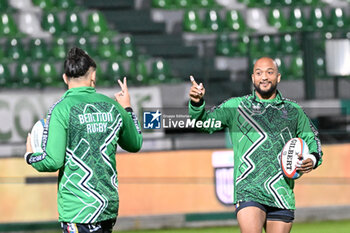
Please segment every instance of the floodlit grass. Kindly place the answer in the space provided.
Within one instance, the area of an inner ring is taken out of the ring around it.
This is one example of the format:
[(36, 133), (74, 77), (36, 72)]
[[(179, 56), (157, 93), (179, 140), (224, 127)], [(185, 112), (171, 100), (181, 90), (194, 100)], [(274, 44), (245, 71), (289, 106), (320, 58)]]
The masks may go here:
[[(298, 223), (294, 223), (291, 233), (350, 233), (350, 220), (346, 220), (342, 221), (330, 221), (320, 222)], [(144, 230), (122, 231), (113, 231), (113, 233), (240, 233), (238, 226), (233, 226), (231, 227), (222, 227), (200, 228), (174, 229), (152, 230)], [(45, 231), (45, 233), (63, 233), (60, 231)], [(35, 231), (37, 233), (44, 231)]]
[[(345, 221), (331, 221), (321, 222), (299, 223), (293, 223), (292, 233), (350, 233), (350, 219)], [(234, 226), (232, 227), (227, 227), (205, 228), (201, 228), (179, 229), (153, 230), (147, 230), (125, 231), (114, 231), (113, 233), (123, 232), (126, 233), (184, 233), (240, 233), (238, 226)]]
[(292, 229), (292, 233), (349, 233), (350, 231), (350, 220), (346, 220), (348, 221), (330, 221), (322, 222), (302, 223), (295, 223)]
[(117, 232), (124, 233), (170, 233), (216, 233), (240, 233), (239, 228), (238, 226), (234, 226), (232, 227), (225, 227), (205, 228), (195, 228), (179, 229), (175, 229), (155, 230), (146, 230), (126, 231), (115, 231), (112, 233), (119, 233)]

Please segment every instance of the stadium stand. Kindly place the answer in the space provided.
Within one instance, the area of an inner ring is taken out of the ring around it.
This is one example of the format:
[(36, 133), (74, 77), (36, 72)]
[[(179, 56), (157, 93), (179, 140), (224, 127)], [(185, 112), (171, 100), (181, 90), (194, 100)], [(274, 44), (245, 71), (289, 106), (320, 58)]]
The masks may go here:
[(295, 54), (299, 52), (300, 52), (299, 44), (296, 40), (295, 36), (292, 34), (287, 33), (280, 37), (280, 50), (282, 54)]
[(153, 62), (152, 67), (151, 76), (153, 79), (152, 83), (155, 84), (161, 83), (168, 80), (170, 83), (172, 78), (173, 77), (171, 77), (169, 64), (164, 60), (162, 59), (158, 59), (154, 61)]
[(189, 10), (184, 13), (183, 26), (183, 30), (187, 32), (199, 32), (203, 30), (203, 24), (199, 17), (198, 13), (194, 10)]
[(297, 55), (292, 57), (291, 62), (289, 69), (288, 74), (289, 79), (302, 79), (304, 74), (304, 67), (303, 69), (304, 63), (303, 58), (299, 55)]
[(8, 40), (7, 45), (8, 43), (7, 50), (7, 58), (10, 59), (18, 61), (22, 61), (28, 58), (26, 52), (22, 39), (19, 37), (17, 38), (13, 38)]
[(117, 80), (122, 79), (126, 74), (124, 66), (121, 61), (115, 60), (114, 61), (110, 61), (108, 64), (107, 73), (110, 79), (114, 81), (112, 82), (117, 82)]
[(7, 65), (2, 63), (1, 65), (0, 63), (0, 84), (1, 88), (5, 89), (6, 88), (10, 87), (11, 83), (11, 78), (12, 78), (11, 74)]
[(268, 19), (269, 24), (274, 27), (278, 29), (278, 30), (282, 32), (287, 30), (287, 21), (284, 15), (284, 14), (281, 9), (277, 8), (271, 8), (269, 12)]
[(46, 31), (47, 31), (53, 35), (60, 35), (62, 32), (62, 27), (56, 14), (57, 13), (51, 12), (43, 12), (42, 20), (41, 22), (42, 28)]
[(56, 6), (60, 9), (71, 9), (77, 6), (76, 5), (76, 4), (74, 0), (56, 0)]
[(346, 17), (345, 13), (342, 8), (333, 8), (331, 11), (330, 20), (330, 24), (334, 29), (339, 28), (344, 28), (346, 25)]
[(41, 83), (44, 87), (57, 87), (62, 86), (60, 80), (57, 79), (58, 75), (57, 71), (55, 67), (55, 66), (50, 63), (46, 62), (44, 62), (40, 64), (38, 72), (38, 78), (40, 79)]
[(0, 25), (1, 33), (0, 31), (1, 36), (5, 36), (10, 37), (18, 35), (18, 28), (14, 21), (14, 20), (11, 14), (7, 13), (8, 12), (5, 12), (1, 13), (1, 18)]
[(45, 10), (48, 10), (53, 8), (54, 6), (53, 1), (49, 0), (32, 0), (35, 5)]
[(209, 33), (212, 32), (221, 32), (223, 29), (223, 24), (221, 19), (217, 11), (213, 10), (208, 10), (206, 13), (204, 23), (204, 27)]
[(310, 22), (309, 27), (310, 25), (310, 30), (321, 30), (327, 28), (328, 25), (327, 25), (325, 17), (322, 9), (320, 8), (315, 8), (311, 10), (310, 17)]
[(216, 55), (221, 56), (233, 56), (234, 54), (233, 46), (228, 34), (224, 33), (220, 34), (219, 34), (216, 41)]
[(43, 60), (47, 59), (48, 55), (48, 50), (47, 46), (46, 41), (45, 41), (41, 39), (37, 38), (31, 40), (29, 50), (30, 57), (36, 60)]
[(101, 13), (97, 12), (93, 12), (89, 14), (88, 19), (88, 23), (87, 25), (89, 32), (96, 34), (103, 34), (107, 32), (108, 32), (108, 26), (105, 18)]
[(38, 84), (34, 77), (33, 70), (32, 66), (25, 63), (17, 63), (16, 71), (15, 76), (18, 81), (19, 88), (20, 87), (34, 87)]
[(66, 34), (67, 33), (71, 35), (81, 35), (85, 32), (87, 31), (83, 26), (80, 16), (77, 12), (67, 12), (66, 15), (65, 24), (64, 22)]
[(306, 24), (306, 22), (303, 13), (300, 8), (294, 8), (291, 10), (290, 17), (290, 25), (291, 30), (295, 31), (302, 30)]
[[(0, 81), (10, 87), (24, 86), (28, 88), (37, 88), (60, 87), (50, 80), (63, 70), (58, 64), (65, 57), (67, 49), (72, 46), (79, 46), (96, 58), (101, 65), (98, 70), (102, 86), (107, 86), (125, 75), (130, 76), (130, 85), (152, 85), (186, 81), (190, 73), (202, 79), (205, 85), (215, 86), (221, 89), (222, 98), (210, 98), (214, 93), (208, 92), (208, 104), (216, 104), (215, 99), (219, 100), (249, 92), (251, 86), (247, 80), (252, 63), (258, 56), (267, 55), (275, 57), (285, 80), (303, 83), (310, 79), (319, 82), (333, 80), (326, 72), (325, 41), (331, 38), (347, 38), (348, 3), (337, 1), (327, 1), (305, 0), (301, 1), (287, 0), (282, 1), (268, 0), (261, 1), (251, 0), (228, 1), (224, 0), (198, 0), (194, 1), (178, 0), (140, 0), (136, 1), (122, 0), (93, 1), (69, 0), (32, 0), (20, 1), (0, 0), (1, 14), (0, 27), (1, 43), (7, 47), (0, 55), (2, 68)], [(23, 73), (16, 71), (22, 62), (35, 59), (34, 67), (27, 67), (28, 71)], [(40, 79), (27, 82), (31, 74)], [(312, 44), (306, 44), (307, 38), (316, 38)], [(5, 73), (13, 74), (14, 78), (4, 78)], [(231, 88), (227, 88), (227, 82), (236, 84)], [(306, 59), (312, 53), (313, 60)], [(53, 64), (49, 67), (46, 60)], [(302, 94), (301, 99), (307, 97)]]
[(233, 32), (237, 31), (242, 33), (246, 31), (247, 29), (245, 22), (242, 17), (239, 11), (237, 10), (228, 10), (226, 14), (226, 18), (225, 20), (226, 26), (228, 29), (228, 30)]

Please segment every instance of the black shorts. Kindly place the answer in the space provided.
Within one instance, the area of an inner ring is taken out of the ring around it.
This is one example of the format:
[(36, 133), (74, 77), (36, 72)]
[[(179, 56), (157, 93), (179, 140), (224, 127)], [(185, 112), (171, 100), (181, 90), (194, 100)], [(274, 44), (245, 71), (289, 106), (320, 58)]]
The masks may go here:
[(109, 220), (103, 221), (95, 223), (90, 224), (70, 223), (62, 222), (61, 224), (61, 228), (63, 231), (63, 233), (108, 233), (112, 233), (113, 227), (116, 223), (116, 219), (111, 219)]
[(236, 203), (236, 216), (240, 210), (246, 207), (248, 207), (252, 206), (257, 207), (264, 211), (266, 214), (266, 219), (269, 221), (282, 221), (288, 223), (293, 222), (295, 216), (294, 211), (294, 210), (285, 209), (281, 209), (276, 207), (273, 207), (258, 203), (259, 202), (249, 201), (245, 201), (241, 202)]

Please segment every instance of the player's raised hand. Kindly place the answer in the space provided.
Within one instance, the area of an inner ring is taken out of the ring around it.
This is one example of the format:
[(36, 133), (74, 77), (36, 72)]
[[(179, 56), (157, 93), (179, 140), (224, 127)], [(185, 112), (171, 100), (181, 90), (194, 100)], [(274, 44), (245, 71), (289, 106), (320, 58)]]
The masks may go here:
[(124, 108), (131, 107), (130, 100), (130, 96), (128, 92), (127, 81), (125, 76), (122, 83), (119, 79), (118, 82), (119, 86), (120, 84), (121, 90), (120, 92), (114, 94), (115, 97), (117, 102)]
[(195, 80), (193, 76), (191, 74), (190, 79), (190, 80), (192, 84), (191, 88), (189, 92), (190, 99), (194, 102), (198, 103), (203, 97), (205, 93), (205, 89), (202, 83), (201, 83), (198, 85)]

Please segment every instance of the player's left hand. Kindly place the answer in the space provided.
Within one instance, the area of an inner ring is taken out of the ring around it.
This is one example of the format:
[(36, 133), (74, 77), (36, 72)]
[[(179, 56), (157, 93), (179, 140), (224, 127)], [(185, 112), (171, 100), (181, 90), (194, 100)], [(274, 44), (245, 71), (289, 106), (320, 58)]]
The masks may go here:
[(314, 167), (315, 164), (313, 163), (315, 162), (311, 157), (311, 156), (315, 157), (313, 156), (315, 155), (309, 154), (305, 155), (298, 155), (303, 159), (299, 162), (298, 160), (297, 167), (298, 165), (297, 171), (303, 173), (308, 173), (312, 171)]
[(29, 132), (27, 137), (26, 144), (26, 153), (24, 155), (24, 160), (27, 161), (27, 157), (31, 154), (33, 153), (32, 147), (31, 144), (31, 135)]
[(33, 153), (32, 147), (31, 144), (31, 135), (29, 132), (27, 137), (26, 144), (26, 152), (29, 153)]
[(131, 107), (130, 100), (130, 96), (128, 92), (127, 81), (125, 76), (122, 83), (119, 79), (118, 82), (121, 88), (121, 91), (115, 94), (116, 101), (124, 108)]

